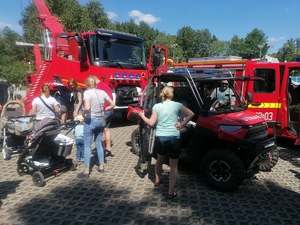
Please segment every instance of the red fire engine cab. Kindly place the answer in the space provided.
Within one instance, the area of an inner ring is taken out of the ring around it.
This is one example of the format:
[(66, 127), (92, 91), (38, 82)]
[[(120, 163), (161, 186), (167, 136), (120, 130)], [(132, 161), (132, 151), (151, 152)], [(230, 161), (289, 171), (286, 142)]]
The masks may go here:
[[(249, 87), (245, 88), (243, 84), (237, 81), (235, 89), (239, 89), (241, 96), (245, 97), (247, 95), (246, 90), (253, 93), (253, 102), (248, 105), (248, 110), (251, 110), (262, 116), (268, 122), (269, 128), (276, 127), (277, 136), (280, 137), (295, 140), (295, 144), (300, 144), (299, 139), (300, 132), (299, 119), (300, 87), (300, 62), (279, 62), (273, 59), (269, 60), (265, 58), (257, 60), (251, 59), (243, 59), (239, 57), (225, 56), (217, 57), (193, 58), (189, 59), (187, 63), (183, 63), (173, 64), (174, 67), (179, 67), (200, 68), (209, 73), (217, 73), (217, 69), (227, 69), (234, 77), (253, 76), (257, 76), (263, 78), (263, 81), (259, 80), (249, 83)], [(273, 132), (273, 129), (269, 129), (270, 133)]]
[[(68, 79), (74, 78), (81, 87), (85, 87), (84, 82), (87, 77), (92, 74), (97, 76), (101, 81), (106, 83), (111, 87), (116, 107), (114, 112), (121, 112), (126, 118), (127, 108), (128, 104), (138, 103), (138, 94), (147, 84), (150, 73), (151, 61), (152, 56), (147, 64), (146, 60), (144, 44), (144, 39), (131, 34), (123, 33), (110, 30), (98, 29), (92, 31), (79, 33), (71, 32), (65, 32), (59, 19), (52, 16), (43, 0), (32, 0), (38, 10), (39, 14), (37, 15), (42, 31), (42, 36), (44, 52), (43, 60), (36, 64), (36, 72), (28, 75), (26, 79), (29, 84), (29, 88), (24, 102), (27, 114), (30, 111), (32, 102), (34, 98), (40, 95), (40, 87), (44, 84), (49, 84), (53, 95), (59, 85), (67, 86)], [(163, 65), (167, 66), (167, 57), (165, 57)], [(35, 55), (38, 59), (40, 53), (35, 50)], [(162, 54), (167, 54), (167, 49), (163, 47), (160, 48), (166, 51)], [(150, 54), (154, 54), (151, 47)]]

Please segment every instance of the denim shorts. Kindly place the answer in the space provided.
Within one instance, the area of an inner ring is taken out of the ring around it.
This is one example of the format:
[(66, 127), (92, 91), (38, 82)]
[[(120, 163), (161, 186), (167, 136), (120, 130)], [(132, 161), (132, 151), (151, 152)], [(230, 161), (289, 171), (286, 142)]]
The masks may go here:
[(181, 153), (181, 142), (180, 137), (176, 136), (156, 136), (155, 138), (154, 149), (158, 154), (163, 155), (167, 155), (172, 159), (178, 159)]
[(106, 112), (105, 113), (106, 120), (106, 124), (105, 128), (110, 128), (112, 118), (113, 112), (113, 110), (111, 110)]

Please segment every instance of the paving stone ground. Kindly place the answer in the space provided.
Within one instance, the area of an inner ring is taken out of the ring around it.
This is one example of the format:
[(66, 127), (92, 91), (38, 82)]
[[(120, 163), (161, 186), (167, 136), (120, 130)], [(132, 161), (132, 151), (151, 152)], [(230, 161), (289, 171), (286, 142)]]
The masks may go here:
[[(166, 199), (168, 176), (168, 167), (164, 166), (165, 180), (161, 188), (153, 188), (154, 158), (152, 161), (149, 175), (141, 177), (137, 174), (134, 168), (139, 158), (131, 152), (130, 139), (131, 132), (138, 126), (125, 121), (116, 113), (111, 129), (113, 138), (113, 151), (116, 156), (107, 158), (106, 173), (98, 173), (94, 168), (88, 180), (82, 180), (76, 177), (77, 173), (82, 171), (84, 165), (79, 165), (76, 171), (68, 171), (57, 176), (48, 178), (44, 187), (38, 187), (34, 186), (30, 175), (19, 176), (16, 171), (16, 162), (19, 155), (13, 155), (11, 160), (5, 161), (1, 156), (0, 163), (0, 224), (15, 225), (44, 224), (62, 225), (115, 224), (148, 225), (182, 224), (229, 225), (255, 225), (259, 224), (268, 225), (300, 225), (300, 147), (296, 148), (285, 141), (281, 141), (280, 160), (271, 172), (260, 173), (253, 179), (245, 180), (238, 190), (232, 193), (222, 193), (207, 187), (201, 178), (197, 169), (185, 163), (180, 163), (179, 177), (176, 187), (178, 191), (178, 197), (172, 200)], [(75, 158), (75, 150), (69, 157)]]

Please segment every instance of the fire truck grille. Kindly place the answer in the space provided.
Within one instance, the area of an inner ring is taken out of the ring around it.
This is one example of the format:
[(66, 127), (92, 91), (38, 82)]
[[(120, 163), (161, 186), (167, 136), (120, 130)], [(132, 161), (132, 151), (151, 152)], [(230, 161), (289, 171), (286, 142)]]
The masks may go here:
[(267, 126), (265, 122), (263, 122), (261, 123), (249, 126), (248, 132), (247, 133), (244, 138), (250, 141), (259, 140), (265, 140), (268, 136), (268, 131)]

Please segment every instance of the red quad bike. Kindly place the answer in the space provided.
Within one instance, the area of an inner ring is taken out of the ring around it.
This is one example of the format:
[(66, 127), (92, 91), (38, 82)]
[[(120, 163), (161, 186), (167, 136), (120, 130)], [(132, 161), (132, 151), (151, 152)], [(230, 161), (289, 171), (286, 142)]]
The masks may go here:
[[(262, 79), (257, 77), (233, 77), (229, 70), (190, 70), (185, 68), (177, 69), (163, 73), (149, 78), (148, 88), (146, 96), (143, 102), (143, 109), (151, 114), (151, 110), (154, 104), (160, 101), (159, 94), (164, 85), (172, 85), (174, 88), (174, 101), (182, 102), (184, 104), (194, 112), (195, 116), (180, 132), (182, 143), (182, 152), (180, 159), (199, 165), (204, 179), (209, 186), (219, 191), (230, 192), (238, 188), (246, 178), (260, 171), (270, 171), (276, 164), (279, 158), (279, 153), (277, 149), (276, 132), (273, 137), (268, 134), (268, 126), (264, 118), (253, 112), (247, 110), (247, 104), (251, 103), (252, 99), (252, 93), (248, 93), (246, 102), (237, 86), (236, 82), (244, 82), (245, 89), (250, 80)], [(155, 149), (153, 149), (153, 143), (155, 127), (148, 127), (140, 120), (139, 127), (139, 132), (134, 131), (136, 140), (133, 147), (141, 150), (136, 152), (139, 156), (139, 166), (150, 161), (151, 156), (155, 157)], [(229, 99), (236, 99), (235, 105), (231, 105), (226, 102), (220, 103), (213, 107), (207, 107), (207, 102), (204, 96), (204, 90), (208, 87), (219, 88), (221, 81), (226, 79), (233, 93), (226, 95)], [(141, 106), (135, 108), (141, 110)]]

